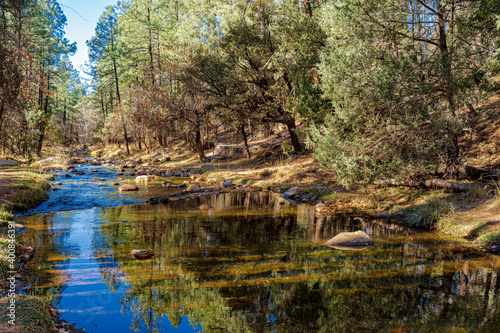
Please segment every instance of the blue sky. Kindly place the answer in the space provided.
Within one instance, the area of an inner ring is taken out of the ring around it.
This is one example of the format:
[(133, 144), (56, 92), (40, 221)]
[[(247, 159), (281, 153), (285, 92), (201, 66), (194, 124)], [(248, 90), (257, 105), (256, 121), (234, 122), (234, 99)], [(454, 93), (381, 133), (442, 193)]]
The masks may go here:
[(105, 7), (109, 5), (115, 5), (118, 0), (60, 0), (61, 6), (67, 19), (66, 36), (71, 42), (77, 42), (78, 49), (75, 55), (71, 57), (74, 68), (80, 70), (82, 77), (86, 78), (81, 70), (81, 68), (88, 59), (87, 52), (87, 48), (85, 42), (93, 36), (98, 19), (104, 11)]

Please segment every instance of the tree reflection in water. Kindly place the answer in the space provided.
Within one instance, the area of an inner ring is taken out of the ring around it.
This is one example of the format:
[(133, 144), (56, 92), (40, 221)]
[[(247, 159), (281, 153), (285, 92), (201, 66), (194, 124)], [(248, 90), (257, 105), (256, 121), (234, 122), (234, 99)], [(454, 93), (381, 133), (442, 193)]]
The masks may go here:
[[(137, 205), (102, 210), (101, 223), (92, 235), (93, 256), (98, 260), (100, 273), (110, 292), (114, 293), (124, 284), (128, 287), (120, 296), (122, 315), (133, 315), (131, 330), (139, 332), (163, 332), (167, 324), (177, 327), (183, 318), (188, 318), (193, 328), (207, 332), (320, 332), (405, 331), (431, 332), (455, 329), (479, 331), (494, 331), (499, 320), (500, 262), (494, 257), (482, 258), (462, 241), (440, 238), (430, 234), (410, 232), (399, 227), (347, 216), (314, 216), (314, 206), (281, 204), (271, 195), (264, 193), (245, 194), (239, 193), (194, 199), (160, 206)], [(374, 238), (375, 245), (363, 251), (338, 251), (321, 244), (341, 231), (363, 230)], [(155, 255), (151, 260), (137, 261), (129, 256), (131, 250), (142, 248), (155, 251)], [(205, 202), (213, 208), (208, 212), (195, 209)], [(44, 269), (38, 269), (38, 276), (53, 279), (43, 274)], [(58, 250), (53, 246), (47, 246), (46, 252)], [(128, 223), (112, 223), (125, 219)]]

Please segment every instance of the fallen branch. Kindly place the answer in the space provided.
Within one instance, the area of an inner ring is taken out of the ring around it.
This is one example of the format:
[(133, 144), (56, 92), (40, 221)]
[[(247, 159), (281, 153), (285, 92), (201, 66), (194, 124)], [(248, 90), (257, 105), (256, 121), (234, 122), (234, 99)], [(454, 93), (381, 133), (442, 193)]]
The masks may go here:
[(462, 179), (466, 179), (475, 181), (496, 180), (500, 180), (500, 171), (496, 170), (486, 169), (469, 166), (461, 166), (463, 165), (450, 168), (440, 167), (433, 175), (438, 177), (443, 176), (453, 176)]
[(452, 182), (440, 179), (436, 179), (421, 181), (414, 181), (410, 180), (404, 181), (397, 181), (394, 179), (389, 179), (385, 180), (377, 181), (375, 183), (376, 185), (395, 186), (402, 186), (420, 188), (443, 188), (457, 192), (466, 192), (470, 190), (471, 186), (478, 185), (480, 184), (468, 184)]

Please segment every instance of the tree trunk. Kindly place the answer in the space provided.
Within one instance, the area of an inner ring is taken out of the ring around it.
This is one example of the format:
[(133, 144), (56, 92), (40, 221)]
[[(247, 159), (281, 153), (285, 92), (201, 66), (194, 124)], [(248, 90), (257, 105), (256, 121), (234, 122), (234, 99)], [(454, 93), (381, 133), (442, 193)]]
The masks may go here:
[(296, 129), (296, 127), (295, 118), (291, 117), (291, 119), (285, 123), (288, 129), (290, 136), (291, 143), (293, 147), (295, 152), (299, 152), (303, 150), (303, 148), (301, 144), (300, 143)]
[(123, 129), (124, 139), (126, 147), (127, 155), (130, 155), (130, 151), (128, 142), (128, 138), (126, 126), (124, 118), (123, 111), (121, 104), (121, 98), (119, 88), (119, 84), (117, 70), (116, 61), (114, 57), (113, 58), (113, 63), (115, 78), (116, 91), (117, 91), (118, 106), (120, 110), (121, 120)]
[[(444, 8), (436, 1), (439, 32), (439, 40), (438, 44), (441, 55), (442, 65), (442, 75), (444, 80), (446, 99), (448, 103), (448, 110), (452, 117), (456, 118), (456, 107), (454, 99), (455, 93), (455, 89), (452, 74), (452, 55), (448, 46), (447, 39), (447, 23), (445, 17)], [(458, 145), (459, 141), (458, 134), (456, 130), (448, 125), (446, 128), (446, 134), (449, 139), (445, 151), (446, 164), (451, 165), (458, 165), (460, 161), (460, 150)]]
[(240, 126), (240, 130), (243, 136), (244, 140), (246, 155), (247, 158), (251, 158), (251, 156), (248, 144), (247, 136), (245, 130), (244, 122), (242, 122)]

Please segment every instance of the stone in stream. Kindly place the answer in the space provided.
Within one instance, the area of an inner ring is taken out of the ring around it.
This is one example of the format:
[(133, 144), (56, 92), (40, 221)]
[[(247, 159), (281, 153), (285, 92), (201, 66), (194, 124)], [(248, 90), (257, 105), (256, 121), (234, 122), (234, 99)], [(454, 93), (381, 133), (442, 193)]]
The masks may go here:
[(121, 186), (120, 185), (119, 190), (120, 192), (127, 191), (136, 191), (140, 189), (135, 185), (133, 184), (125, 184)]
[(304, 193), (303, 189), (300, 187), (293, 187), (289, 189), (289, 190), (282, 194), (282, 197), (286, 199), (292, 199), (295, 197)]
[(355, 232), (344, 232), (340, 233), (331, 239), (326, 242), (325, 241), (325, 245), (339, 249), (361, 249), (371, 245), (373, 245), (373, 241), (365, 232), (361, 231), (357, 231)]
[(190, 184), (192, 185), (189, 185), (185, 191), (188, 192), (197, 192), (201, 190), (202, 189), (198, 186), (194, 184)]
[(203, 204), (199, 206), (198, 209), (203, 210), (209, 210), (211, 207), (210, 206), (206, 204)]
[(163, 187), (170, 187), (174, 186), (174, 183), (173, 182), (169, 180), (165, 180), (162, 184)]
[(319, 214), (324, 214), (327, 210), (327, 206), (323, 203), (319, 202), (321, 203), (318, 203), (315, 207), (316, 212)]
[(96, 178), (98, 177), (94, 178), (93, 177), (92, 181), (103, 181), (106, 179), (102, 178)]
[(147, 259), (151, 258), (154, 254), (154, 252), (152, 251), (145, 250), (141, 249), (143, 250), (132, 250), (131, 252), (131, 256), (135, 258), (140, 260)]
[(59, 186), (63, 184), (60, 182), (54, 182), (53, 185), (55, 186)]

